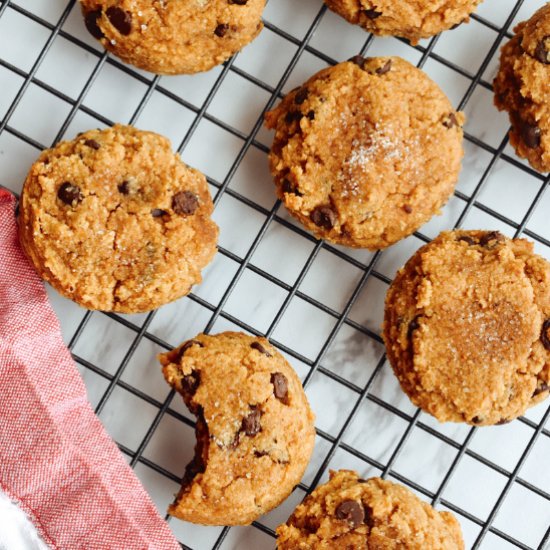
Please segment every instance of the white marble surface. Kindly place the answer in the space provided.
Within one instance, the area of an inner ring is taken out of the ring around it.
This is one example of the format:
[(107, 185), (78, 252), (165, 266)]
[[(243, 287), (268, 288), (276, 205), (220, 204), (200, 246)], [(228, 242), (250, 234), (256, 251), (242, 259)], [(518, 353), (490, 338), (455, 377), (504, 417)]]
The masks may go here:
[[(317, 415), (317, 427), (332, 438), (341, 437), (342, 445), (333, 452), (329, 468), (353, 467), (365, 475), (377, 475), (392, 456), (416, 411), (399, 388), (383, 357), (383, 347), (375, 337), (380, 331), (386, 282), (423, 242), (412, 236), (380, 255), (376, 267), (377, 276), (371, 276), (320, 362), (324, 372), (316, 371), (305, 388)], [(226, 316), (232, 316), (299, 354), (304, 360), (287, 356), (304, 379), (346, 306), (374, 254), (323, 246), (277, 324), (273, 322), (317, 244), (284, 226), (280, 221), (294, 223), (280, 207), (251, 256), (251, 265), (276, 277), (279, 285), (246, 268), (210, 330), (236, 328)], [(467, 451), (440, 494), (443, 502), (467, 511), (481, 522), (486, 520), (532, 438), (535, 429), (518, 420), (507, 426), (477, 430), (467, 445)], [(39, 151), (15, 135), (19, 131), (44, 146), (50, 146), (62, 124), (71, 118), (65, 138), (102, 123), (82, 110), (71, 113), (72, 105), (32, 82), (0, 135), (0, 183), (18, 193), (28, 167)], [(168, 391), (154, 357), (162, 348), (149, 337), (143, 338), (121, 376), (122, 382), (155, 399), (154, 405), (118, 385), (99, 415), (112, 436), (133, 453), (139, 447)], [(240, 258), (245, 257), (276, 203), (264, 151), (252, 144), (228, 184), (230, 189), (262, 207), (260, 212), (226, 193), (219, 200), (214, 216), (221, 229), (220, 246)], [(471, 430), (467, 426), (443, 425), (422, 413), (392, 467), (390, 476), (419, 484), (426, 500), (437, 491)], [(148, 327), (148, 334), (172, 346), (206, 328), (240, 265), (219, 253), (194, 295), (160, 309)], [(463, 223), (463, 227), (497, 229), (513, 236), (515, 229), (481, 209), (487, 207), (520, 225), (544, 181), (501, 158), (495, 163)], [(222, 69), (218, 68), (200, 76), (162, 77), (135, 125), (165, 134), (177, 145), (182, 141)], [(133, 330), (100, 313), (94, 313), (74, 348), (75, 354), (101, 369), (100, 375), (79, 364), (93, 405), (97, 404), (120, 366), (146, 316), (127, 316)], [(471, 81), (438, 61), (437, 56), (453, 61), (469, 74), (476, 74), (498, 33), (475, 21), (440, 37), (424, 67), (459, 106)], [(327, 64), (316, 53), (338, 60), (349, 58), (361, 49), (368, 35), (326, 11), (282, 89), (287, 91)], [(271, 94), (231, 69), (207, 108), (207, 115), (249, 136)], [(520, 541), (525, 547), (537, 548), (550, 524), (550, 501), (514, 482), (492, 525)], [(106, 61), (81, 103), (110, 120), (128, 123), (149, 87)], [(36, 78), (75, 101), (100, 59), (63, 36), (58, 36), (36, 70)], [(184, 160), (205, 172), (214, 182), (223, 183), (245, 141), (206, 118), (201, 121), (182, 154)], [(9, 6), (0, 18), (0, 59), (27, 73), (33, 66), (51, 31)], [(266, 28), (255, 42), (235, 58), (234, 66), (273, 88), (277, 86), (299, 46)], [(171, 414), (165, 414), (142, 456), (180, 477), (192, 453), (194, 431)], [(492, 149), (500, 147), (508, 128), (507, 118), (492, 107), (491, 92), (478, 84), (464, 107), (468, 120), (466, 131)], [(264, 19), (301, 41), (323, 6), (321, 0), (269, 0)], [(550, 437), (541, 434), (518, 474), (522, 480), (550, 494)], [(457, 190), (469, 198), (493, 157), (487, 149), (467, 141), (464, 167)], [(177, 484), (140, 461), (135, 470), (163, 513), (177, 489)], [(180, 540), (196, 550), (211, 548), (222, 528), (204, 528), (173, 520), (170, 524)], [(253, 527), (231, 529), (221, 547), (225, 549), (261, 549), (273, 547), (273, 539)], [(55, 24), (69, 4), (67, 0), (11, 0), (10, 5), (19, 6)], [(454, 196), (441, 214), (420, 230), (429, 238), (456, 224), (467, 203)], [(85, 311), (49, 291), (68, 343)], [(396, 39), (374, 39), (368, 55), (396, 54), (418, 64), (422, 53)], [(23, 78), (0, 64), (0, 119), (4, 116), (22, 84)], [(550, 193), (546, 193), (525, 227), (550, 240)], [(478, 13), (498, 27), (505, 22), (516, 2), (512, 0), (485, 0)], [(100, 52), (97, 44), (84, 30), (78, 6), (73, 6), (62, 30)], [(304, 495), (299, 489), (279, 508), (260, 520), (271, 529), (284, 520)], [(333, 444), (319, 436), (314, 456), (303, 482), (309, 486)], [(360, 396), (354, 389), (329, 377), (332, 372), (357, 388), (371, 387), (346, 430), (341, 429)], [(469, 548), (477, 538), (480, 526), (458, 513)], [(486, 550), (514, 548), (495, 533), (488, 533), (480, 547)], [(538, 0), (524, 1), (515, 21), (522, 20), (545, 2)], [(528, 412), (525, 417), (537, 425), (547, 410), (548, 402)], [(271, 135), (262, 128), (255, 137), (256, 144), (270, 145)], [(489, 84), (497, 67), (494, 57), (481, 78)], [(178, 398), (171, 403), (171, 410), (190, 417)], [(187, 108), (169, 99), (165, 91), (175, 94), (194, 108)], [(347, 452), (352, 447), (370, 459), (372, 465)], [(536, 250), (550, 259), (550, 250), (538, 242)], [(330, 308), (329, 313), (318, 308), (316, 302)], [(508, 145), (504, 154), (516, 158)], [(136, 72), (150, 81), (152, 75)]]

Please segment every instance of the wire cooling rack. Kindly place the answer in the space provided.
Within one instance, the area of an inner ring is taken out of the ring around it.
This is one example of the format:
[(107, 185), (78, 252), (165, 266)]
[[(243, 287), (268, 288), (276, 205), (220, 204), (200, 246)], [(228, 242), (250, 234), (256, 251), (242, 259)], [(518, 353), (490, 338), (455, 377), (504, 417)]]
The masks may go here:
[[(289, 359), (302, 378), (318, 420), (315, 454), (302, 483), (281, 507), (246, 528), (206, 528), (168, 519), (183, 548), (265, 549), (274, 547), (274, 530), (313, 487), (326, 479), (328, 469), (353, 468), (365, 475), (381, 475), (402, 483), (439, 509), (452, 510), (461, 521), (468, 549), (549, 548), (550, 536), (550, 409), (546, 402), (507, 426), (480, 429), (459, 425), (442, 425), (414, 408), (400, 390), (384, 357), (380, 332), (385, 292), (397, 268), (420, 246), (448, 227), (488, 228), (534, 240), (537, 251), (550, 259), (549, 180), (518, 159), (507, 143), (508, 119), (492, 107), (491, 81), (497, 66), (499, 48), (517, 21), (528, 18), (544, 1), (486, 0), (471, 23), (414, 47), (399, 39), (376, 39), (327, 11), (320, 0), (269, 0), (265, 13), (265, 29), (253, 44), (221, 67), (197, 76), (156, 77), (125, 65), (104, 53), (86, 32), (75, 0), (2, 0), (0, 8), (0, 184), (18, 193), (28, 168), (41, 149), (83, 130), (122, 121), (168, 135), (186, 161), (206, 173), (216, 205), (215, 218), (221, 228), (219, 254), (191, 295), (152, 314), (127, 316), (84, 311), (50, 291), (63, 331), (84, 378), (94, 408), (163, 513), (177, 491), (179, 479), (194, 450), (193, 418), (164, 382), (154, 356), (201, 331), (216, 332), (230, 328), (266, 335)], [(317, 241), (293, 222), (274, 195), (266, 157), (271, 137), (262, 127), (263, 112), (317, 70), (358, 53), (365, 55), (400, 55), (428, 72), (467, 116), (464, 168), (455, 194), (441, 214), (414, 235), (383, 252), (353, 251)]]

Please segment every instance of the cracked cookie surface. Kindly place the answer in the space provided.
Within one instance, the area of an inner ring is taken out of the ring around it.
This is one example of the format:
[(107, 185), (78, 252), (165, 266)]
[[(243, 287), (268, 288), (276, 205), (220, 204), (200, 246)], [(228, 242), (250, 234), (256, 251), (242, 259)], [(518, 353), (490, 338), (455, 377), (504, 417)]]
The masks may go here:
[(318, 237), (346, 246), (382, 249), (411, 234), (436, 214), (452, 193), (459, 175), (463, 153), (463, 114), (455, 111), (444, 93), (425, 73), (398, 57), (364, 58), (358, 57), (319, 72), (298, 89), (291, 91), (276, 108), (266, 114), (266, 125), (276, 131), (269, 158), (278, 196), (293, 215)]
[(261, 17), (266, 0), (80, 0), (87, 30), (107, 49), (125, 61), (145, 70), (160, 74), (179, 74), (206, 71), (223, 62), (254, 39), (262, 29)]
[(502, 48), (499, 72), (494, 82), (495, 104), (499, 110), (508, 112), (511, 124), (510, 141), (519, 156), (528, 160), (534, 169), (544, 173), (550, 171), (550, 2), (534, 14), (528, 21), (520, 23), (514, 30), (516, 35)]
[(470, 14), (474, 12), (481, 0), (330, 0), (325, 0), (327, 6), (353, 24), (359, 25), (375, 35), (405, 37), (415, 46), (420, 39), (430, 37), (468, 21)]
[(288, 521), (277, 529), (277, 550), (329, 550), (366, 548), (374, 550), (391, 549), (424, 550), (463, 550), (464, 546), (460, 526), (454, 515), (448, 512), (438, 512), (417, 497), (404, 486), (377, 478), (367, 480), (359, 479), (357, 472), (342, 470), (337, 472), (331, 471), (329, 482), (316, 488), (296, 509)]
[(213, 336), (201, 334), (160, 357), (166, 381), (181, 394), (190, 411), (197, 417), (195, 458), (187, 467), (179, 494), (169, 509), (169, 514), (191, 522), (209, 525), (242, 525), (250, 523), (282, 502), (300, 481), (310, 459), (315, 439), (314, 418), (298, 376), (281, 354), (264, 339), (233, 332), (227, 332)]
[(217, 227), (210, 217), (213, 207), (205, 177), (198, 171), (188, 167), (172, 152), (169, 141), (160, 135), (126, 126), (117, 126), (103, 130), (92, 130), (43, 152), (32, 167), (25, 182), (21, 199), (19, 223), (21, 244), (40, 276), (65, 296), (87, 308), (130, 313), (150, 310), (187, 294), (191, 286), (201, 281), (201, 271), (212, 259), (216, 251)]
[(398, 273), (387, 294), (383, 335), (389, 360), (404, 390), (415, 404), (442, 421), (466, 422), (473, 425), (491, 425), (507, 423), (547, 397), (550, 389), (550, 264), (543, 258), (533, 253), (533, 244), (523, 239), (509, 239), (497, 232), (473, 231), (454, 231), (443, 233), (432, 242), (419, 249)]

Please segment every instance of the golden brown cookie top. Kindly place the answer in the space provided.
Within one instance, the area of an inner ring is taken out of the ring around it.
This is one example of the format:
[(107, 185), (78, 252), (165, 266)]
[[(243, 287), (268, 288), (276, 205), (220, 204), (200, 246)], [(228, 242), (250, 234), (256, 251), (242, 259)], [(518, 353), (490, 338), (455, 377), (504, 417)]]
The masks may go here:
[(180, 493), (169, 510), (170, 514), (191, 522), (212, 525), (248, 524), (281, 503), (299, 482), (310, 459), (315, 438), (314, 419), (298, 376), (282, 355), (263, 338), (256, 338), (241, 333), (228, 332), (212, 336), (201, 334), (160, 358), (167, 382), (182, 395), (191, 412), (197, 416), (197, 443), (195, 459), (187, 468)]
[(550, 65), (550, 3), (547, 3), (537, 11), (528, 21), (521, 23), (515, 28), (515, 33), (519, 36), (523, 51), (543, 65)]
[(298, 548), (325, 550), (352, 548), (370, 548), (375, 549), (404, 548), (411, 550), (462, 550), (464, 546), (459, 523), (450, 512), (438, 512), (403, 486), (378, 478), (363, 480), (353, 471), (341, 470), (337, 472), (331, 471), (329, 482), (316, 488), (296, 509), (288, 521), (277, 529), (277, 550), (294, 550)]
[(30, 170), (24, 186), (20, 207), (20, 237), (24, 249), (40, 275), (65, 296), (90, 309), (126, 312), (147, 311), (187, 294), (191, 286), (201, 281), (201, 269), (209, 263), (216, 251), (217, 227), (210, 218), (213, 206), (205, 178), (201, 173), (188, 167), (172, 152), (169, 141), (160, 135), (126, 126), (117, 125), (104, 130), (92, 130), (43, 152)]
[(510, 136), (511, 142), (519, 156), (526, 158), (535, 169), (541, 172), (550, 172), (550, 4), (546, 4), (527, 21), (519, 24), (515, 29), (515, 36), (502, 49), (500, 69), (494, 83), (496, 105), (499, 109), (508, 111), (513, 128)]
[(127, 62), (145, 70), (161, 74), (195, 73), (208, 70), (224, 61), (255, 38), (262, 28), (261, 16), (266, 0), (80, 0), (87, 30), (107, 49)]
[(550, 380), (550, 340), (547, 332), (550, 327), (550, 264), (543, 258), (534, 254), (532, 244), (522, 239), (511, 240), (496, 232), (469, 231), (443, 232), (435, 241), (420, 249), (397, 275), (387, 295), (384, 329), (384, 338), (389, 359), (402, 386), (413, 402), (442, 421), (466, 422), (475, 425), (487, 425), (505, 423), (523, 414), (527, 408), (548, 396)]
[(358, 57), (319, 72), (298, 89), (290, 92), (277, 107), (266, 114), (266, 125), (276, 131), (270, 154), (270, 164), (279, 196), (291, 213), (318, 237), (348, 246), (378, 249), (386, 247), (413, 232), (437, 212), (451, 194), (458, 177), (463, 151), (462, 113), (457, 113), (441, 90), (425, 73), (398, 57), (364, 58)]
[(469, 20), (469, 16), (483, 0), (399, 0), (324, 0), (328, 7), (352, 23), (357, 24), (376, 35), (383, 35), (397, 36), (407, 38), (414, 46), (421, 38), (427, 38), (458, 25)]

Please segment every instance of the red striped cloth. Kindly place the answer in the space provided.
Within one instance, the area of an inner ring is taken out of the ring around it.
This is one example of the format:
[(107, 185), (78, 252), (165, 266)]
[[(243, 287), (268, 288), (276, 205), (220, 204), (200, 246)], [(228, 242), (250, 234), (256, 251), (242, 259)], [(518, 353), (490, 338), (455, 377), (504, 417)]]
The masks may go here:
[(80, 549), (175, 549), (180, 547), (133, 472), (97, 418), (87, 400), (85, 387), (68, 350), (62, 340), (58, 321), (48, 301), (44, 287), (19, 247), (14, 211), (15, 197), (0, 188), (0, 488), (26, 511), (44, 539), (53, 548), (65, 550)]

